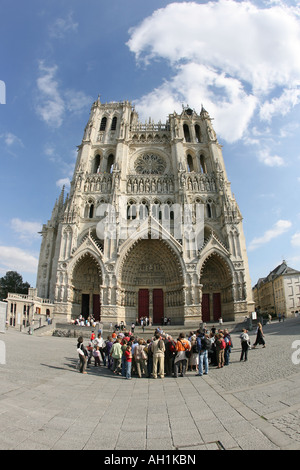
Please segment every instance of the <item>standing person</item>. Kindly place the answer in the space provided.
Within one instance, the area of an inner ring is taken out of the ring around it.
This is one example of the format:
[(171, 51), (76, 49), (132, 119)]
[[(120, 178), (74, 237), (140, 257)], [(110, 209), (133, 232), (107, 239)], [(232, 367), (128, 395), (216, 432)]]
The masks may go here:
[(224, 357), (224, 351), (226, 346), (223, 335), (222, 333), (218, 333), (216, 339), (216, 343), (215, 341), (216, 346), (217, 366), (217, 368), (221, 368), (223, 367), (225, 362)]
[(121, 369), (123, 378), (124, 377), (126, 377), (126, 361), (125, 354), (124, 354), (127, 348), (128, 344), (128, 340), (123, 338), (121, 341), (122, 352)]
[(152, 343), (151, 348), (153, 355), (153, 378), (156, 379), (157, 377), (157, 369), (159, 365), (159, 373), (161, 378), (164, 378), (164, 360), (165, 346), (164, 341), (160, 338), (160, 334), (156, 333), (154, 341)]
[(145, 349), (145, 351), (147, 355), (147, 367), (148, 377), (151, 377), (151, 375), (153, 371), (153, 355), (151, 347), (152, 347), (152, 343), (151, 339), (147, 339), (147, 343)]
[(86, 358), (87, 354), (87, 352), (83, 344), (83, 338), (82, 336), (78, 338), (77, 348), (78, 356), (79, 354), (80, 365), (79, 369), (80, 373), (85, 374), (87, 374), (86, 370), (87, 362)]
[(133, 321), (131, 325), (131, 331), (133, 335), (134, 333), (135, 328), (135, 324)]
[(146, 364), (146, 362), (147, 356), (144, 350), (145, 346), (144, 341), (143, 339), (139, 339), (137, 345), (134, 350), (134, 355), (137, 373), (140, 378), (141, 378), (143, 373), (147, 378), (148, 374)]
[(104, 366), (106, 366), (106, 359), (105, 354), (106, 344), (102, 336), (101, 331), (100, 333), (99, 331), (98, 336), (94, 341), (95, 346), (99, 346), (99, 349)]
[(123, 355), (121, 344), (121, 339), (119, 338), (117, 338), (115, 343), (113, 345), (110, 353), (113, 360), (113, 365), (112, 370), (114, 374), (116, 374), (120, 375), (121, 373), (121, 367), (122, 353)]
[(199, 366), (199, 347), (196, 334), (193, 334), (190, 339), (191, 347), (191, 357), (189, 358), (188, 365), (188, 370), (194, 371), (194, 367), (196, 372)]
[(93, 354), (95, 361), (95, 367), (100, 366), (100, 353), (99, 346), (96, 346), (96, 347), (93, 352)]
[(190, 351), (191, 349), (191, 345), (189, 341), (185, 338), (185, 334), (184, 333), (180, 333), (179, 337), (176, 343), (176, 348), (175, 346), (177, 353), (174, 362), (174, 377), (178, 378), (178, 371), (181, 365), (182, 368), (181, 371), (181, 377), (184, 377), (186, 372), (188, 357), (187, 359), (186, 351)]
[(176, 346), (171, 336), (167, 335), (165, 341), (165, 366), (166, 376), (172, 376), (174, 359), (176, 350), (175, 347)]
[(241, 344), (242, 350), (240, 360), (241, 362), (244, 358), (244, 361), (247, 361), (247, 357), (249, 346), (249, 342), (250, 342), (248, 333), (246, 329), (243, 329), (241, 335), (240, 334)]
[(125, 363), (125, 379), (131, 380), (131, 370), (132, 358), (131, 347), (129, 344), (126, 346), (126, 350), (124, 351)]
[(229, 365), (230, 356), (231, 352), (231, 349), (233, 346), (231, 337), (227, 329), (225, 329), (224, 332), (224, 338), (226, 345), (224, 353), (224, 357), (225, 365)]
[(111, 335), (107, 337), (106, 346), (106, 355), (108, 367), (108, 369), (110, 369), (112, 365), (112, 360), (111, 355), (110, 355), (113, 344)]
[(208, 373), (209, 366), (208, 361), (208, 352), (210, 349), (212, 344), (208, 334), (203, 335), (202, 336), (200, 331), (198, 329), (197, 334), (197, 344), (199, 353), (198, 368), (198, 372), (197, 376), (202, 376), (203, 374), (203, 364), (204, 366), (204, 374), (207, 375)]
[(257, 326), (256, 335), (256, 339), (254, 345), (253, 343), (253, 347), (254, 349), (257, 345), (258, 344), (262, 344), (264, 349), (266, 347), (265, 343), (264, 336), (261, 323), (258, 323)]

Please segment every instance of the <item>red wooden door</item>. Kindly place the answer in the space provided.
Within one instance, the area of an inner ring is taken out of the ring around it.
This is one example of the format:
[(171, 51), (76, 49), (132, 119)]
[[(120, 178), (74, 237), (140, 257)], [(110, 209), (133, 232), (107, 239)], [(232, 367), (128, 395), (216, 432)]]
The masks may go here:
[(140, 289), (138, 295), (138, 317), (139, 319), (142, 317), (149, 317), (149, 290), (147, 289)]
[(208, 295), (207, 293), (202, 295), (202, 321), (205, 322), (209, 322), (210, 320), (210, 306), (209, 293)]
[(98, 294), (94, 294), (93, 297), (93, 314), (95, 321), (100, 321), (100, 295)]
[(163, 290), (161, 289), (153, 289), (153, 323), (156, 324), (161, 324), (162, 318), (163, 316), (164, 318), (164, 307)]
[(221, 316), (221, 294), (219, 293), (214, 293), (213, 296), (213, 315), (214, 321), (218, 321)]

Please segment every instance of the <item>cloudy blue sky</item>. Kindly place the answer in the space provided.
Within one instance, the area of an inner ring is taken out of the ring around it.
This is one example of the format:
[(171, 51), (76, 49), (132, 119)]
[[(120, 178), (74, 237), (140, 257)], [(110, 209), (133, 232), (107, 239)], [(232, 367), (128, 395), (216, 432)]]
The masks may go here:
[(39, 229), (50, 217), (53, 206), (63, 184), (68, 186), (75, 164), (76, 146), (80, 144), (92, 103), (100, 93), (102, 102), (130, 100), (135, 105), (142, 121), (149, 118), (165, 121), (169, 113), (181, 111), (183, 103), (199, 112), (202, 103), (214, 119), (213, 123), (221, 144), (229, 179), (243, 216), (252, 284), (266, 275), (284, 259), (294, 268), (300, 269), (300, 11), (297, 1), (193, 1), (89, 0), (0, 0), (0, 184), (1, 200), (0, 223), (0, 277), (8, 270), (18, 270), (25, 280), (35, 285), (40, 242)]

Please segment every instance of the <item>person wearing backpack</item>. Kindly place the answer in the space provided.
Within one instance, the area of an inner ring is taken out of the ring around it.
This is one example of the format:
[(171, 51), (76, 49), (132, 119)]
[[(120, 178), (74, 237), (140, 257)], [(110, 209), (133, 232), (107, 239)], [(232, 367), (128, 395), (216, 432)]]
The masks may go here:
[(208, 335), (206, 334), (203, 335), (198, 329), (197, 334), (197, 342), (199, 353), (199, 358), (198, 371), (197, 376), (202, 376), (203, 374), (203, 364), (204, 366), (204, 374), (207, 375), (208, 373), (209, 366), (208, 361), (208, 352), (211, 346), (211, 340), (210, 340)]
[(160, 378), (164, 379), (164, 366), (165, 348), (165, 344), (163, 340), (161, 338), (159, 333), (155, 333), (155, 338), (152, 343), (151, 348), (153, 355), (153, 371), (152, 375), (155, 380), (157, 377), (157, 373), (158, 367), (159, 365), (159, 372)]

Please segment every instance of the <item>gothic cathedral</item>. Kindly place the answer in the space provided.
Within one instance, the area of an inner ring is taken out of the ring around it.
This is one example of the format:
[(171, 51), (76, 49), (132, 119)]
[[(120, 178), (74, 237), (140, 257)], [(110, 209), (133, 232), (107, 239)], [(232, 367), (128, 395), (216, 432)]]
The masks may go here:
[(90, 115), (78, 153), (73, 179), (67, 196), (62, 192), (54, 207), (51, 218), (43, 227), (37, 281), (38, 296), (51, 299), (54, 304), (54, 315), (61, 320), (70, 321), (81, 314), (85, 317), (91, 316), (105, 323), (125, 321), (127, 325), (141, 317), (149, 317), (153, 324), (160, 324), (162, 317), (170, 318), (172, 324), (197, 325), (200, 321), (237, 320), (253, 311), (252, 293), (241, 213), (230, 187), (221, 150), (208, 112), (202, 107), (200, 114), (188, 107), (184, 107), (181, 114), (170, 114), (165, 124), (151, 122), (141, 123), (136, 111), (129, 101), (102, 104), (99, 98), (92, 106)]

